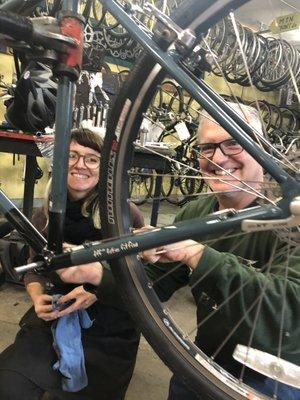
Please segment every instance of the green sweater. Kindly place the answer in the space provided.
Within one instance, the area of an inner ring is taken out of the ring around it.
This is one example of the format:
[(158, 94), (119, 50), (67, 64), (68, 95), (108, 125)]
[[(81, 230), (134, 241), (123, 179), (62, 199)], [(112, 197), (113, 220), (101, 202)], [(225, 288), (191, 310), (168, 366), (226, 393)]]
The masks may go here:
[[(190, 285), (197, 307), (197, 318), (198, 324), (202, 321), (217, 308), (219, 309), (205, 322), (199, 326), (195, 340), (198, 346), (208, 355), (213, 355), (226, 336), (236, 327), (235, 331), (217, 356), (217, 361), (235, 366), (232, 355), (236, 344), (248, 344), (261, 292), (261, 288), (265, 288), (265, 294), (262, 299), (256, 327), (251, 346), (276, 355), (278, 350), (281, 313), (283, 303), (284, 293), (286, 289), (282, 351), (281, 357), (296, 364), (300, 365), (300, 325), (299, 321), (300, 311), (300, 254), (291, 254), (287, 262), (289, 252), (287, 244), (277, 239), (274, 233), (269, 231), (237, 235), (227, 238), (218, 238), (210, 240), (196, 269), (191, 272), (187, 266), (182, 266), (155, 284), (155, 280), (171, 268), (170, 264), (160, 264), (148, 266), (147, 273), (154, 283), (154, 287), (161, 300), (165, 301), (178, 289), (186, 284)], [(212, 196), (207, 199), (190, 202), (176, 217), (176, 222), (205, 216), (213, 211), (216, 204), (216, 198)], [(285, 288), (285, 272), (288, 264), (288, 280)], [(222, 303), (232, 295), (229, 302)], [(268, 265), (272, 268), (267, 272)]]

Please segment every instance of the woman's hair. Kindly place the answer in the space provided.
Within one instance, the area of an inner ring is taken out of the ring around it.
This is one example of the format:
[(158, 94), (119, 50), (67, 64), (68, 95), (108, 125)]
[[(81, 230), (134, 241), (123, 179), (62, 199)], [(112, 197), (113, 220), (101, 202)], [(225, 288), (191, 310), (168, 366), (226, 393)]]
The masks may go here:
[(79, 129), (75, 129), (71, 131), (71, 134), (70, 141), (75, 141), (82, 146), (91, 148), (101, 154), (103, 146), (103, 140), (100, 135), (88, 129), (80, 128)]
[[(100, 135), (88, 129), (80, 128), (71, 130), (70, 143), (73, 141), (84, 147), (88, 147), (100, 153), (101, 154), (103, 146), (103, 140)], [(92, 218), (94, 226), (99, 229), (101, 228), (100, 214), (99, 203), (99, 185), (96, 185), (84, 200), (82, 207), (82, 212), (83, 216)], [(45, 206), (44, 208), (47, 219), (46, 228), (48, 224), (48, 206), (52, 180), (50, 179), (47, 185)]]

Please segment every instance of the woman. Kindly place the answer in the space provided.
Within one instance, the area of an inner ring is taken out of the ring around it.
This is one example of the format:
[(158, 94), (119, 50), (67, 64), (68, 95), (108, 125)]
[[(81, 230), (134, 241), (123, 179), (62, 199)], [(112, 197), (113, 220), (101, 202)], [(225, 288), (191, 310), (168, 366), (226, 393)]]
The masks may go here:
[[(20, 324), (21, 329), (17, 335), (15, 342), (0, 355), (0, 400), (41, 400), (45, 392), (49, 392), (53, 399), (74, 400), (119, 400), (123, 399), (133, 372), (139, 340), (139, 335), (136, 331), (123, 303), (116, 290), (108, 265), (96, 263), (81, 266), (86, 271), (101, 270), (102, 279), (97, 295), (85, 291), (82, 286), (77, 286), (61, 281), (78, 281), (78, 277), (73, 280), (75, 267), (52, 273), (46, 278), (30, 272), (24, 277), (26, 288), (32, 299), (34, 305), (22, 318)], [(98, 183), (102, 141), (99, 136), (87, 130), (76, 130), (71, 133), (68, 179), (68, 194), (64, 232), (65, 247), (81, 244), (86, 241), (98, 240), (102, 239), (99, 215)], [(61, 375), (51, 367), (58, 360), (53, 345), (52, 324), (57, 318), (84, 308), (94, 321), (91, 328), (82, 330), (82, 340), (88, 384), (85, 388), (75, 393), (62, 391)], [(48, 219), (47, 206), (34, 214), (33, 222), (42, 233), (46, 235)], [(71, 300), (72, 304), (63, 311), (53, 310), (52, 293), (59, 293), (63, 295), (60, 301), (65, 302)], [(143, 227), (143, 219), (137, 207), (132, 205), (132, 227)]]

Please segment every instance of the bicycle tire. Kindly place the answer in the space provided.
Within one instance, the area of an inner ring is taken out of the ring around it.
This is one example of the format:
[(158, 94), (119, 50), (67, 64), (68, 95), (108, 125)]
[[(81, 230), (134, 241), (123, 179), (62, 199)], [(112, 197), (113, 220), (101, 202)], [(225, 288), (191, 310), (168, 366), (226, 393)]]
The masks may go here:
[[(149, 282), (141, 272), (143, 268), (136, 257), (131, 256), (116, 260), (110, 267), (120, 287), (125, 302), (128, 306), (129, 311), (141, 330), (146, 339), (164, 362), (172, 371), (179, 374), (195, 391), (199, 389), (199, 371), (195, 366), (192, 358), (187, 362), (186, 355), (182, 355), (177, 343), (170, 331), (161, 323), (166, 314), (159, 301), (153, 292), (150, 302), (144, 293), (145, 287), (149, 287), (150, 290)], [(113, 184), (113, 201), (106, 202), (111, 194), (106, 192), (102, 198), (102, 204), (108, 203), (108, 207), (102, 213), (101, 218), (104, 237), (114, 237), (126, 234), (129, 221), (128, 216), (124, 211), (120, 215), (120, 209), (126, 207), (127, 199), (131, 196), (127, 193), (117, 191), (116, 178), (119, 171), (113, 167), (115, 161), (118, 164), (118, 160), (111, 161), (110, 157), (112, 148), (116, 142), (116, 138), (109, 133), (115, 131), (116, 126), (109, 123), (104, 144), (100, 179), (104, 188)], [(211, 381), (205, 378), (206, 371), (203, 371), (200, 386), (204, 390), (212, 395), (208, 395), (210, 400), (223, 399), (229, 400), (233, 397), (223, 397), (225, 391), (212, 391)], [(122, 92), (121, 92), (112, 110), (117, 120), (120, 118), (126, 99), (121, 102)], [(124, 88), (130, 86), (131, 78), (125, 83)], [(144, 68), (144, 76), (152, 69)], [(143, 282), (144, 287), (140, 288), (140, 282)], [(110, 170), (104, 167), (110, 165)], [(148, 65), (143, 63), (144, 67)], [(127, 222), (123, 220), (126, 218)]]
[(88, 21), (92, 28), (96, 30), (101, 29), (105, 13), (102, 9), (101, 3), (100, 2), (96, 0), (92, 0), (92, 5), (91, 10), (92, 14), (93, 15), (88, 18)]
[[(191, 195), (195, 193), (195, 179), (191, 177), (191, 178), (186, 177), (181, 179), (180, 178), (179, 185), (181, 193), (185, 196), (187, 196)], [(192, 173), (189, 175), (193, 175)]]
[[(186, 339), (169, 318), (168, 313), (161, 304), (156, 296), (152, 287), (144, 273), (142, 265), (137, 256), (127, 256), (117, 260), (112, 268), (115, 278), (119, 282), (130, 311), (142, 330), (143, 334), (165, 363), (197, 392), (205, 394), (203, 398), (211, 400), (249, 399), (251, 395), (239, 387), (221, 372), (219, 376), (203, 354), (199, 355), (199, 349), (194, 347), (192, 343)], [(108, 205), (102, 211), (103, 231), (108, 238), (127, 234), (129, 229), (129, 218), (126, 208), (128, 196), (128, 179), (127, 174), (133, 154), (133, 142), (143, 119), (143, 115), (155, 93), (157, 85), (163, 80), (165, 73), (149, 56), (145, 55), (138, 62), (118, 98), (111, 113), (114, 117), (108, 125), (103, 154), (101, 173), (101, 181), (106, 190), (103, 194), (103, 203)], [(203, 2), (188, 0), (183, 3), (178, 16), (181, 26), (186, 26), (196, 18), (203, 9), (203, 4), (210, 5), (213, 1)], [(202, 357), (202, 362), (197, 362), (197, 356)], [(215, 18), (219, 18), (222, 14), (218, 11)], [(212, 24), (215, 20), (210, 19), (208, 24)]]
[(175, 179), (173, 175), (170, 173), (163, 177), (162, 189), (161, 187), (162, 200), (165, 200), (169, 201), (169, 198), (171, 194), (175, 183)]
[(131, 201), (137, 205), (141, 205), (147, 202), (148, 198), (150, 198), (154, 187), (154, 175), (146, 175), (153, 173), (151, 170), (147, 171), (147, 174), (143, 173), (143, 170), (139, 168), (135, 168), (131, 176), (130, 189), (130, 197)]

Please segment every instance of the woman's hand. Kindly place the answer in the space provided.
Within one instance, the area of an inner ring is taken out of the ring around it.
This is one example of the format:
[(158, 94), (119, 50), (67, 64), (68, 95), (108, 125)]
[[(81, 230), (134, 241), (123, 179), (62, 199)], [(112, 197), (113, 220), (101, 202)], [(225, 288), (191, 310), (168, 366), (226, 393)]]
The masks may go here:
[(84, 290), (83, 286), (79, 286), (77, 287), (67, 294), (61, 297), (58, 301), (58, 303), (63, 303), (71, 300), (75, 300), (75, 302), (70, 305), (70, 306), (59, 312), (58, 313), (57, 317), (60, 317), (71, 313), (80, 309), (85, 309), (89, 307), (94, 303), (97, 301), (97, 297), (93, 294)]
[(42, 294), (41, 295), (37, 295), (34, 299), (33, 304), (34, 302), (34, 308), (37, 315), (37, 316), (45, 321), (50, 321), (54, 320), (58, 318), (58, 312), (57, 310), (53, 310), (52, 301), (52, 295)]
[(41, 283), (37, 282), (31, 282), (25, 287), (32, 300), (34, 307), (37, 316), (45, 321), (49, 321), (54, 320), (58, 317), (58, 311), (53, 310), (52, 303), (52, 296), (48, 295), (44, 293), (44, 287)]
[[(95, 262), (93, 263), (83, 264), (71, 267), (58, 269), (56, 272), (60, 277), (60, 279), (67, 283), (76, 283), (74, 284), (90, 283), (96, 286), (100, 284), (102, 278), (103, 272), (103, 268), (100, 262)], [(65, 242), (63, 244), (63, 249), (69, 249), (77, 246), (66, 242)]]

